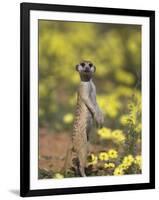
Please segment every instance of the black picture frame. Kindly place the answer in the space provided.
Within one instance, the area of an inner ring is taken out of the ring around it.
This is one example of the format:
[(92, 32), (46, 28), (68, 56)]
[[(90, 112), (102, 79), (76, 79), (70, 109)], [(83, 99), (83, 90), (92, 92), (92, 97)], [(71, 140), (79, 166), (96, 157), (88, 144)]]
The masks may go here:
[[(118, 9), (116, 8), (90, 7), (77, 6), (65, 5), (59, 5), (27, 3), (21, 3), (20, 8), (20, 22), (21, 28), (20, 32), (21, 36), (21, 47), (20, 45), (21, 52), (20, 56), (21, 62), (20, 61), (21, 73), (20, 92), (21, 94), (20, 98), (21, 104), (20, 108), (21, 112), (20, 115), (21, 119), (20, 126), (21, 137), (20, 142), (20, 195), (23, 197), (45, 195), (73, 194), (78, 193), (91, 193), (100, 192), (115, 191), (132, 190), (147, 189), (151, 189), (155, 188), (155, 11), (145, 10)], [(150, 64), (150, 76), (149, 74), (150, 82), (150, 128), (149, 133), (151, 133), (149, 142), (150, 146), (150, 178), (149, 183), (115, 185), (83, 187), (64, 188), (52, 189), (45, 189), (31, 190), (30, 187), (30, 74), (30, 54), (30, 37), (29, 33), (30, 29), (30, 10), (56, 11), (63, 12), (90, 13), (113, 15), (133, 16), (144, 17), (149, 17), (150, 21)]]

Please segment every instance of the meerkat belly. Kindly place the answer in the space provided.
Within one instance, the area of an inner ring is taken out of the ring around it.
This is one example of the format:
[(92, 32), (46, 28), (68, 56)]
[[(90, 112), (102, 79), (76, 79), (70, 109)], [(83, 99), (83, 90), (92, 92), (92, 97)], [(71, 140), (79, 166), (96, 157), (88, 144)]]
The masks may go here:
[(78, 101), (75, 114), (75, 117), (73, 129), (73, 135), (72, 140), (73, 138), (74, 149), (79, 150), (77, 149), (82, 148), (83, 145), (86, 145), (88, 137), (87, 134), (87, 130), (90, 128), (92, 120), (92, 116), (90, 112), (86, 106), (82, 101)]

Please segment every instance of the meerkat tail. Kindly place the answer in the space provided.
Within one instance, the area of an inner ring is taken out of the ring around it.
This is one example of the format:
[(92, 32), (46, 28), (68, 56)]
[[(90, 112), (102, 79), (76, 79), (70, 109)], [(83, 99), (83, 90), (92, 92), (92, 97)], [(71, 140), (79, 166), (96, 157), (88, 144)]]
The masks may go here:
[(64, 163), (63, 167), (61, 171), (65, 176), (68, 169), (71, 162), (72, 152), (72, 145), (69, 147), (68, 148), (66, 154)]

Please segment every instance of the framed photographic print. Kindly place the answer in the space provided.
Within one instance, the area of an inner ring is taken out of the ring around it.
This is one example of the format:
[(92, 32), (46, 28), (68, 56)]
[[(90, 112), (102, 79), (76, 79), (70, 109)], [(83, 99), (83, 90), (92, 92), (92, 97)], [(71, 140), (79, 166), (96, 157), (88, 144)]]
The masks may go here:
[(85, 193), (128, 190), (149, 189), (155, 188), (155, 12), (147, 10), (136, 10), (98, 7), (91, 7), (26, 3), (21, 3), (21, 169), (20, 192), (21, 196), (51, 195), (62, 194)]

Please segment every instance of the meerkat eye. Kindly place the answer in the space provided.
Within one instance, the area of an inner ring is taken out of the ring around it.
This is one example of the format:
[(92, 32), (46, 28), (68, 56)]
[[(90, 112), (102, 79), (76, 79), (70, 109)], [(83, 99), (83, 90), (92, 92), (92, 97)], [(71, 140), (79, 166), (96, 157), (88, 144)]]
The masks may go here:
[(85, 63), (83, 63), (79, 64), (83, 67), (85, 66)]
[(88, 65), (91, 67), (94, 65), (91, 63)]

